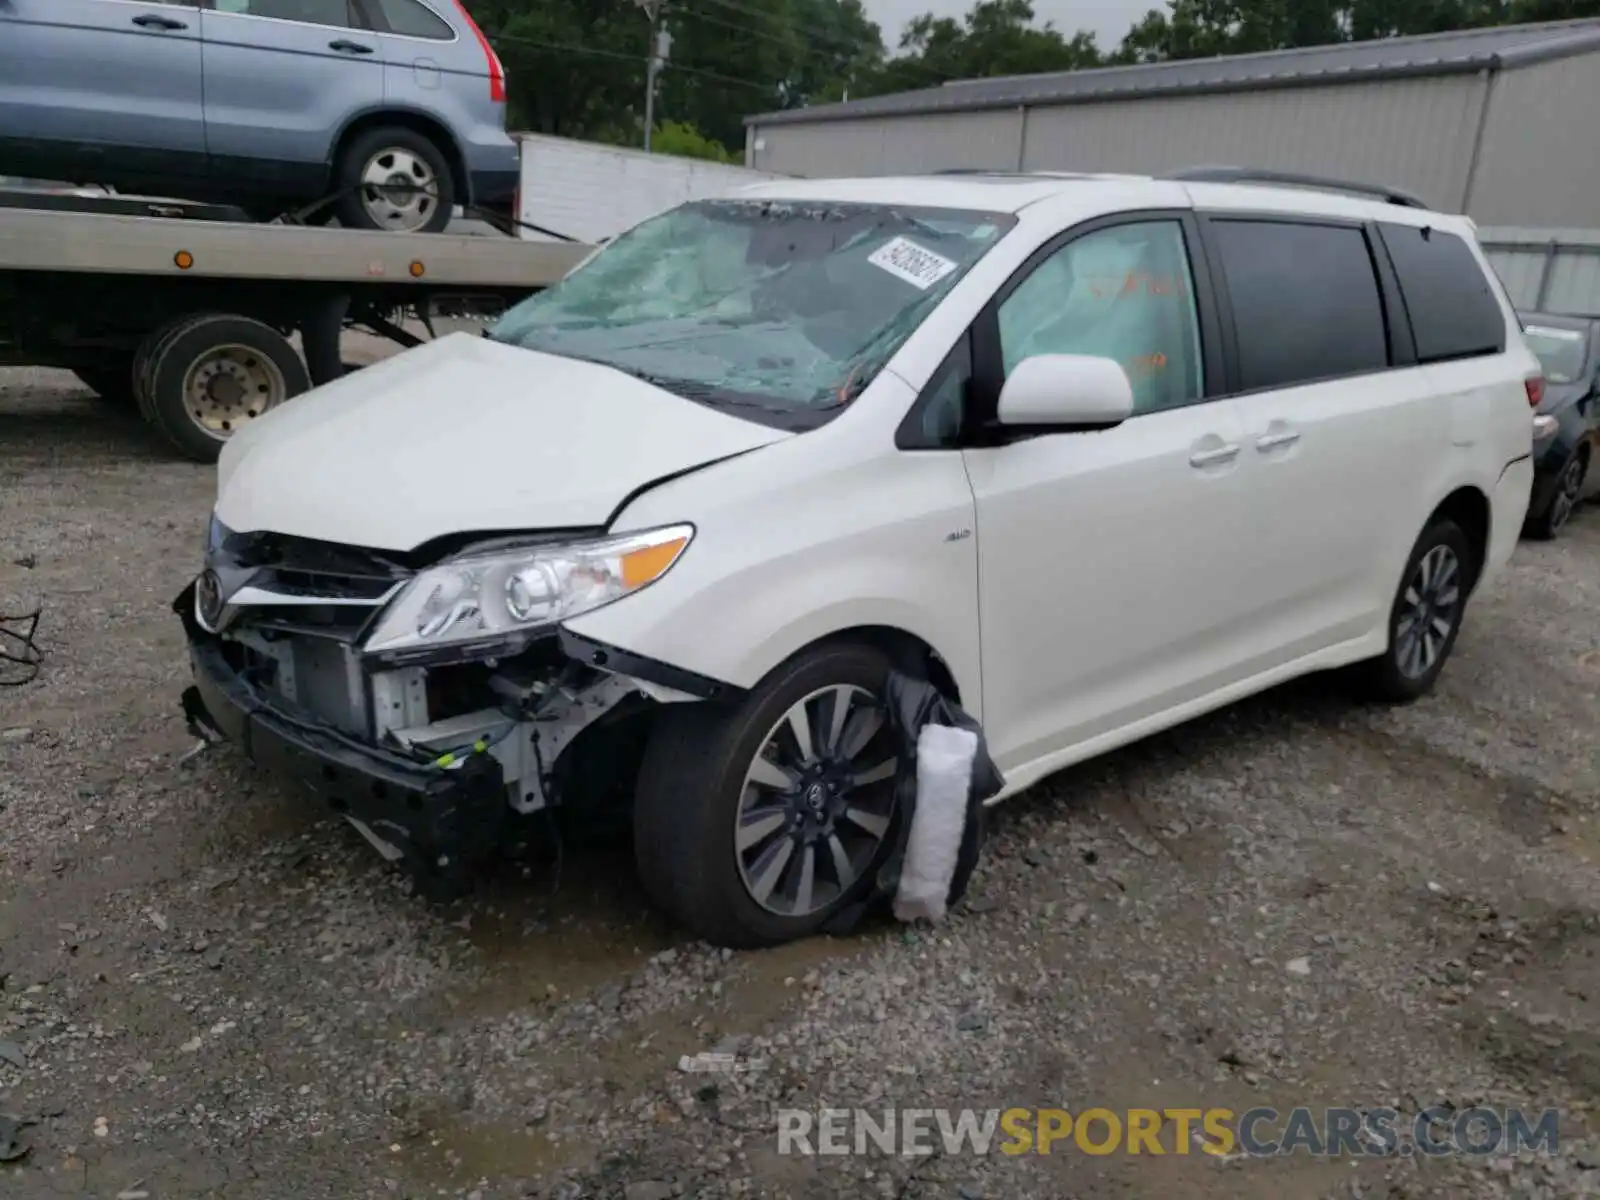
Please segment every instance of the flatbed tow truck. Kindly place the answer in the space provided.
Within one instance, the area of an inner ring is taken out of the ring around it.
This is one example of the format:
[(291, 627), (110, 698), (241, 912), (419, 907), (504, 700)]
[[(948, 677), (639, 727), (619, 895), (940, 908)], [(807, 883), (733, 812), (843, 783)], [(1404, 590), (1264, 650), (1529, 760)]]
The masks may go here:
[(443, 313), (491, 314), (557, 281), (594, 249), (586, 244), (505, 237), (372, 232), (282, 223), (256, 224), (234, 207), (66, 190), (0, 190), (0, 365), (68, 368), (106, 402), (133, 407), (185, 457), (212, 463), (232, 431), (263, 411), (346, 373), (339, 338), (345, 327), (364, 328), (408, 347), (422, 340), (401, 324), (408, 315), (431, 332), (433, 317)]

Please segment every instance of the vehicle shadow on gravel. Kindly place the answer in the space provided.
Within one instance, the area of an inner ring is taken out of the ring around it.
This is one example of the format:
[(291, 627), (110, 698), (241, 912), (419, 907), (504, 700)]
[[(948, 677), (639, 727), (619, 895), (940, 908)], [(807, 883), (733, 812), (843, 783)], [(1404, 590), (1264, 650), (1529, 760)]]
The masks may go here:
[(37, 400), (0, 393), (0, 404), (6, 409), (0, 421), (0, 472), (25, 464), (80, 469), (86, 466), (121, 465), (151, 460), (179, 461), (171, 446), (132, 409), (100, 399), (65, 373), (49, 372), (71, 381), (74, 390), (51, 391)]

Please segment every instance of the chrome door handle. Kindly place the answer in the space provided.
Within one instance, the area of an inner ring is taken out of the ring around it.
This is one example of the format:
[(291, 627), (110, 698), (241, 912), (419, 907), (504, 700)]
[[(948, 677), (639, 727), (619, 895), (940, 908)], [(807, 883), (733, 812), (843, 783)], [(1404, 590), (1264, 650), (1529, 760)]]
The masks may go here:
[(1192, 467), (1203, 467), (1217, 465), (1231, 461), (1237, 457), (1240, 451), (1239, 445), (1230, 443), (1210, 449), (1192, 452), (1189, 461)]
[(1300, 439), (1300, 432), (1286, 431), (1265, 435), (1257, 439), (1256, 444), (1257, 451), (1266, 452), (1276, 448), (1292, 445)]

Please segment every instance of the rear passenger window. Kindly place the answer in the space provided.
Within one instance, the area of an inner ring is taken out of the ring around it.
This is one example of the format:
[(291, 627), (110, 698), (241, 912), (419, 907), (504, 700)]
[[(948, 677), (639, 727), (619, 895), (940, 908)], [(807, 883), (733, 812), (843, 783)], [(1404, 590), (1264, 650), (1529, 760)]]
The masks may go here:
[(339, 28), (358, 28), (361, 24), (354, 10), (354, 0), (213, 0), (212, 6), (216, 11)]
[(1467, 244), (1456, 234), (1386, 223), (1380, 227), (1396, 271), (1416, 345), (1418, 362), (1427, 363), (1504, 352), (1506, 341), (1506, 319), (1490, 283)]
[(1211, 226), (1220, 255), (1225, 286), (1233, 311), (1242, 391), (1283, 387), (1386, 369), (1390, 361), (1383, 303), (1366, 236), (1359, 228), (1315, 224), (1229, 220), (1214, 220)]
[(455, 33), (449, 23), (417, 0), (376, 0), (379, 11), (388, 31), (400, 35), (433, 40), (449, 41), (454, 39)]

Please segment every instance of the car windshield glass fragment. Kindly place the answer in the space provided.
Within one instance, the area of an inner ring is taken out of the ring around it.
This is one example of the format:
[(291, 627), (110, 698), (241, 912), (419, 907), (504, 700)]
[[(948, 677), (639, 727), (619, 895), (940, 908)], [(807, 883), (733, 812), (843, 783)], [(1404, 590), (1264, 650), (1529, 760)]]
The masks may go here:
[(820, 412), (846, 404), (860, 392), (963, 274), (998, 240), (1014, 218), (991, 213), (818, 202), (720, 200), (689, 203), (656, 216), (612, 241), (556, 285), (516, 305), (488, 336), (524, 348), (606, 364), (701, 402), (784, 412)]
[(1587, 340), (1584, 334), (1577, 330), (1531, 325), (1524, 328), (1525, 341), (1541, 362), (1543, 373), (1548, 382), (1556, 384), (1570, 384), (1580, 377), (1586, 357)]

